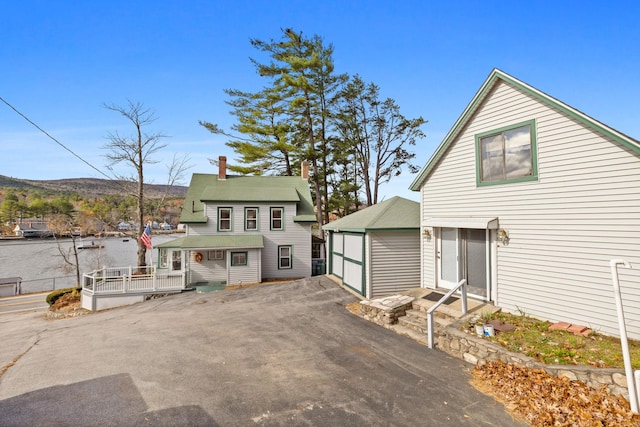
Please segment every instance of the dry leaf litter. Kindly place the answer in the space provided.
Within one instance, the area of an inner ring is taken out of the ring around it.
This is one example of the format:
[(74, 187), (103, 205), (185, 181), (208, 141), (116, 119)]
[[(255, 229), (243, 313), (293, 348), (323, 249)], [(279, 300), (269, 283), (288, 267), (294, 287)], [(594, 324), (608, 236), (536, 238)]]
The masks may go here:
[(532, 369), (508, 364), (498, 361), (476, 366), (472, 373), (473, 377), (472, 383), (477, 389), (503, 403), (513, 416), (534, 426), (578, 426), (582, 427), (601, 426), (640, 426), (640, 415), (632, 413), (628, 402), (622, 397), (610, 394), (605, 385), (597, 390), (580, 381), (572, 381), (565, 377), (555, 377), (540, 369)]

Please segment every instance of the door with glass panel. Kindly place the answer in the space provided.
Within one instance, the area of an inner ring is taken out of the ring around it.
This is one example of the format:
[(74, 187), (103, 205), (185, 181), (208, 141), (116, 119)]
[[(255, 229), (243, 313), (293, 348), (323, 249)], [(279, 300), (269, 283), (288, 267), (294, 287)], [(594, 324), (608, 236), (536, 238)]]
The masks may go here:
[(487, 264), (488, 256), (487, 233), (486, 229), (472, 229), (442, 228), (440, 234), (438, 255), (439, 265), (438, 286), (449, 290), (458, 283), (462, 278), (466, 278), (470, 294), (481, 296), (485, 299), (489, 293), (487, 286)]

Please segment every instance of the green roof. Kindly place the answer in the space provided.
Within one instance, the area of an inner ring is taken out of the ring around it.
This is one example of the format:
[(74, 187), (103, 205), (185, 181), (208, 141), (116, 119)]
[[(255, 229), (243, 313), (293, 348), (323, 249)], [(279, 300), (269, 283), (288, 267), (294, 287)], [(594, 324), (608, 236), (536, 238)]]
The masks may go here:
[(157, 245), (156, 248), (169, 248), (192, 249), (209, 249), (244, 248), (264, 248), (263, 235), (245, 235), (226, 235), (204, 236), (188, 236), (176, 239)]
[(185, 200), (180, 220), (181, 223), (207, 223), (207, 218), (204, 211), (205, 203), (269, 203), (297, 203), (297, 214), (294, 218), (295, 222), (316, 222), (311, 194), (308, 181), (296, 176), (227, 176), (225, 180), (219, 180), (216, 174), (193, 174)]
[(323, 226), (323, 230), (334, 231), (344, 231), (359, 232), (389, 230), (418, 230), (420, 225), (420, 206), (418, 202), (406, 199), (399, 196), (395, 196), (387, 200), (329, 223)]
[(419, 191), (422, 184), (427, 178), (435, 167), (444, 156), (450, 145), (464, 128), (498, 81), (502, 81), (520, 90), (538, 100), (558, 110), (595, 131), (600, 133), (640, 155), (640, 142), (594, 119), (574, 108), (521, 81), (498, 69), (494, 69), (477, 92), (433, 154), (426, 164), (408, 188), (414, 191)]

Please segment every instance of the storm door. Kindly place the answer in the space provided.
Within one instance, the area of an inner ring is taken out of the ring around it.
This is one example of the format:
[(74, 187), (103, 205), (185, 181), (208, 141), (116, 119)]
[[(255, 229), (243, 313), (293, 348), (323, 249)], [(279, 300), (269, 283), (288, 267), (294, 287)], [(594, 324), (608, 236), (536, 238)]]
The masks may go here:
[(487, 299), (487, 295), (490, 295), (488, 287), (488, 277), (487, 273), (489, 246), (487, 242), (487, 229), (441, 228), (440, 232), (438, 258), (439, 275), (438, 286), (449, 290), (463, 278), (467, 279), (470, 294)]

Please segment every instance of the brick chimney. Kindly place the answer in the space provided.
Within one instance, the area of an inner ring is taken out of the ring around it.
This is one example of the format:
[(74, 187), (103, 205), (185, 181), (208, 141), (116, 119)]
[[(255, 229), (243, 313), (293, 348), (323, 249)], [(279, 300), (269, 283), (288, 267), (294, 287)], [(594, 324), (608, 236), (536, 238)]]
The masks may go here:
[(308, 180), (309, 176), (309, 166), (307, 161), (302, 161), (301, 166), (301, 175), (302, 179)]
[(218, 179), (221, 180), (226, 180), (226, 176), (227, 160), (226, 156), (219, 156), (219, 168)]

